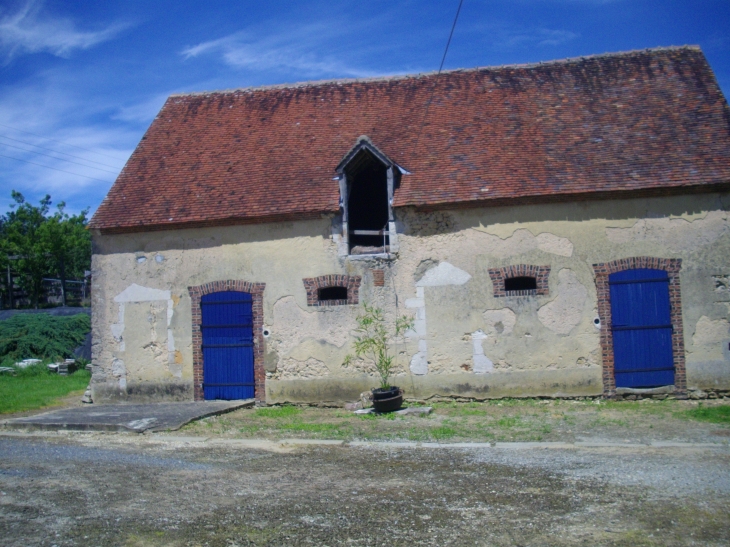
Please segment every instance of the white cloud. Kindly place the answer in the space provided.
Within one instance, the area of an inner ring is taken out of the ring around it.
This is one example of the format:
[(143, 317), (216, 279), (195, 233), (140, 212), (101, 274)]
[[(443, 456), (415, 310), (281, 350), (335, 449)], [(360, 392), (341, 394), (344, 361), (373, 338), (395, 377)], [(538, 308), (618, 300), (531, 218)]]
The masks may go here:
[(502, 51), (530, 47), (548, 47), (561, 45), (578, 38), (580, 34), (567, 30), (546, 28), (542, 27), (529, 27), (520, 25), (502, 24), (497, 23), (485, 25), (471, 25), (464, 31), (471, 36), (477, 36), (492, 49)]
[(55, 18), (41, 13), (42, 3), (34, 0), (30, 0), (15, 13), (6, 15), (0, 18), (0, 53), (4, 55), (7, 63), (13, 58), (24, 53), (48, 52), (59, 57), (66, 57), (73, 51), (79, 49), (87, 49), (99, 43), (109, 40), (119, 33), (126, 25), (117, 24), (98, 31), (78, 31), (71, 20), (63, 18)]
[(14, 189), (24, 194), (30, 201), (35, 202), (45, 194), (50, 194), (55, 202), (67, 201), (69, 212), (77, 212), (87, 206), (96, 207), (106, 193), (139, 139), (140, 131), (126, 124), (109, 124), (101, 121), (111, 107), (106, 105), (91, 106), (87, 97), (74, 94), (62, 86), (56, 86), (41, 77), (33, 84), (4, 90), (0, 95), (0, 157), (0, 184), (0, 211), (5, 210), (10, 202), (10, 192)]
[(337, 55), (339, 34), (335, 30), (339, 25), (327, 24), (305, 24), (294, 27), (278, 28), (275, 34), (268, 29), (264, 30), (248, 29), (222, 38), (201, 43), (184, 49), (181, 53), (186, 60), (206, 55), (219, 55), (223, 62), (234, 68), (261, 71), (282, 71), (299, 73), (304, 76), (335, 76), (358, 77), (374, 76), (375, 72), (351, 65), (342, 60), (343, 55)]
[(578, 37), (578, 34), (570, 31), (545, 29), (538, 29), (536, 35), (541, 38), (538, 42), (538, 46), (554, 46), (562, 44)]
[(162, 94), (157, 94), (140, 102), (126, 106), (120, 107), (117, 112), (111, 116), (111, 119), (118, 121), (145, 124), (149, 124), (155, 117), (161, 109), (166, 100), (173, 92), (172, 91)]

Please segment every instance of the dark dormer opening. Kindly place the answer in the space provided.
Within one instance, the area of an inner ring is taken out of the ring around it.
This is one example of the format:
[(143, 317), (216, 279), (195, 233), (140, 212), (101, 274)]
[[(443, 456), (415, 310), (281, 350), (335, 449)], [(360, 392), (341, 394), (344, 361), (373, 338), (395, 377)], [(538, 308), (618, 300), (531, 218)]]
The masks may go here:
[(397, 252), (398, 244), (394, 217), (391, 205), (395, 189), (398, 187), (401, 175), (408, 172), (398, 166), (373, 144), (369, 138), (363, 135), (335, 168), (338, 174), (342, 213), (342, 224), (343, 228), (340, 253), (346, 252), (352, 255), (364, 255)]
[(348, 297), (348, 292), (347, 287), (335, 286), (330, 287), (324, 287), (318, 289), (318, 301), (322, 302), (323, 301), (344, 300), (347, 301)]
[(504, 291), (512, 291), (537, 290), (537, 280), (535, 277), (523, 276), (519, 276), (515, 277), (509, 277), (504, 280)]
[(365, 147), (354, 157), (345, 170), (349, 187), (347, 204), (348, 212), (349, 245), (351, 253), (356, 254), (375, 252), (388, 252), (383, 247), (388, 245), (388, 223), (389, 219), (387, 167)]

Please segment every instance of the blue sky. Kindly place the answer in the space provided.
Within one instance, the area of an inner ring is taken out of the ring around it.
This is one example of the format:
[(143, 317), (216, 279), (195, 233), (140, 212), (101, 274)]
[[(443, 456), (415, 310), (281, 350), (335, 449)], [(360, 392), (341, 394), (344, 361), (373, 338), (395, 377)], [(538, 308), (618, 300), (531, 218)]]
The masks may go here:
[[(335, 78), (350, 78), (435, 71), (438, 67), (459, 0), (283, 1), (99, 0), (50, 1), (4, 0), (0, 4), (0, 213), (7, 210), (13, 188), (35, 202), (48, 192), (56, 203), (64, 199), (72, 212), (97, 207), (168, 94)], [(446, 69), (524, 63), (660, 46), (694, 44), (702, 47), (726, 96), (730, 89), (730, 0), (465, 0), (445, 64)]]

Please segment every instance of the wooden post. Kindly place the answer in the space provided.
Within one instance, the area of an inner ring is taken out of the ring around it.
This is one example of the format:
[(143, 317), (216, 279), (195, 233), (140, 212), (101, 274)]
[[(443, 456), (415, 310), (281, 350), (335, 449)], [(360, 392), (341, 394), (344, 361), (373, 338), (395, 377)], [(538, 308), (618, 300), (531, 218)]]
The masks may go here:
[(342, 201), (343, 216), (342, 217), (342, 235), (344, 242), (348, 249), (349, 254), (349, 243), (348, 200), (348, 186), (346, 173), (343, 171), (339, 179), (340, 197)]
[(387, 186), (388, 214), (388, 218), (391, 222), (394, 220), (392, 208), (392, 202), (394, 190), (394, 177), (393, 166), (391, 165), (387, 170)]

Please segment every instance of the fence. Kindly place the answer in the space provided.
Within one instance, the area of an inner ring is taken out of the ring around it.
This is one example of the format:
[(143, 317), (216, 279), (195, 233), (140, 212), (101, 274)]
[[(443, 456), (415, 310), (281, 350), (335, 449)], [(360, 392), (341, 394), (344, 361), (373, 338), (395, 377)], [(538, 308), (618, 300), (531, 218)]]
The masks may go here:
[[(29, 308), (33, 305), (29, 294), (24, 291), (18, 282), (19, 276), (12, 272), (7, 272), (7, 279), (1, 288), (2, 294), (2, 309), (18, 309)], [(66, 280), (66, 300), (67, 306), (89, 306), (91, 284), (89, 271), (83, 280)], [(63, 306), (63, 293), (60, 279), (52, 278), (43, 278), (43, 288), (39, 303), (39, 307), (43, 308)], [(12, 286), (12, 293), (8, 288)]]

